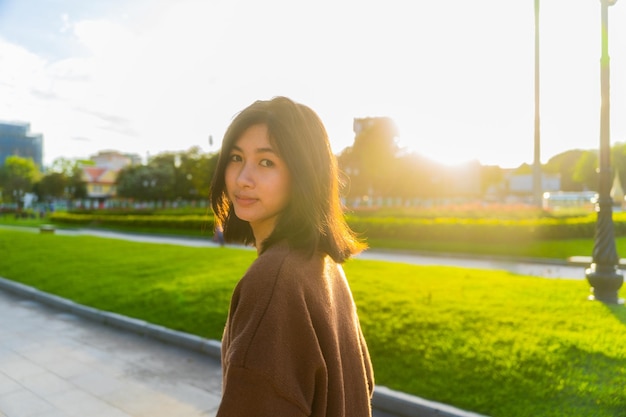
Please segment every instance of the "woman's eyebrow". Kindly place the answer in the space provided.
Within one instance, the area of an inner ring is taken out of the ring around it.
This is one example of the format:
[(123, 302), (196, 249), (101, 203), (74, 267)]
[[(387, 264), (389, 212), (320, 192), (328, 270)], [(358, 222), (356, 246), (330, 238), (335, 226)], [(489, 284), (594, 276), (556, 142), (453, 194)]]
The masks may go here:
[[(273, 148), (269, 147), (264, 147), (260, 148), (257, 148), (254, 152), (258, 154), (263, 153), (269, 153), (276, 154), (276, 153)], [(233, 145), (233, 150), (235, 150), (242, 153), (244, 152), (243, 149), (236, 145)]]

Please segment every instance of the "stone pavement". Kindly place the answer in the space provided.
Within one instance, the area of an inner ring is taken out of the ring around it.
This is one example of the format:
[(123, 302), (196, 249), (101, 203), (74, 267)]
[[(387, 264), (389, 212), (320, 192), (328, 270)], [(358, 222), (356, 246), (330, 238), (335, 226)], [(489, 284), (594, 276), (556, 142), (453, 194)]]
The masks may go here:
[(3, 291), (0, 296), (0, 417), (105, 417), (214, 416), (219, 405), (221, 372), (219, 361), (207, 355), (116, 328)]

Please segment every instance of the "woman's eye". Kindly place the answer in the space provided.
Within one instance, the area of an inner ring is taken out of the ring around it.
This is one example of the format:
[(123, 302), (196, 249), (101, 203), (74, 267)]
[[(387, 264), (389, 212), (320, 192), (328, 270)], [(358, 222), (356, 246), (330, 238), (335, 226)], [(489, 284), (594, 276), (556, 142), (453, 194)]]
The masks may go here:
[(261, 166), (266, 167), (273, 167), (275, 165), (274, 162), (271, 161), (267, 159), (263, 159), (260, 163)]
[(229, 161), (232, 162), (240, 162), (242, 159), (240, 155), (236, 154), (232, 154), (231, 156), (230, 154)]

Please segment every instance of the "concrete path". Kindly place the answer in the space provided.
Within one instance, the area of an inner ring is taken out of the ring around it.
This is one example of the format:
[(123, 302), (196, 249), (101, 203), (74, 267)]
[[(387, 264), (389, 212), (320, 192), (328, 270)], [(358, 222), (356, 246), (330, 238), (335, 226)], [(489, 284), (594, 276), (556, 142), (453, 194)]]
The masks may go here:
[(0, 290), (0, 417), (131, 417), (214, 416), (220, 401), (221, 385), (220, 362), (209, 356), (86, 319)]

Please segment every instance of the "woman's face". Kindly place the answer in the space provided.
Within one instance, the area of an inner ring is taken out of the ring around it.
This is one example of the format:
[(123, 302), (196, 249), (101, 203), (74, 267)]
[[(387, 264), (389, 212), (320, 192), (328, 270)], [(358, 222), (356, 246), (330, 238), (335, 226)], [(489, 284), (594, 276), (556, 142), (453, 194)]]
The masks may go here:
[(285, 163), (279, 156), (270, 142), (267, 126), (263, 124), (257, 124), (248, 128), (235, 143), (229, 155), (225, 173), (225, 180), (227, 195), (232, 203), (237, 217), (250, 223), (257, 243), (261, 243), (272, 233), (279, 215), (288, 204), (290, 196), (290, 174)]

